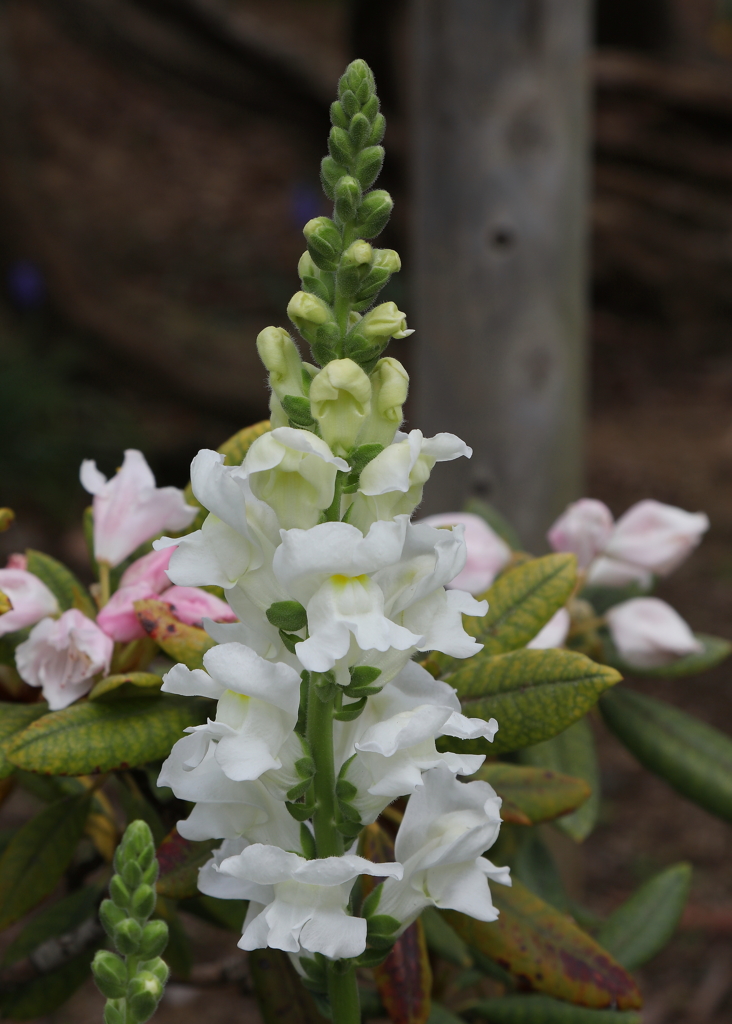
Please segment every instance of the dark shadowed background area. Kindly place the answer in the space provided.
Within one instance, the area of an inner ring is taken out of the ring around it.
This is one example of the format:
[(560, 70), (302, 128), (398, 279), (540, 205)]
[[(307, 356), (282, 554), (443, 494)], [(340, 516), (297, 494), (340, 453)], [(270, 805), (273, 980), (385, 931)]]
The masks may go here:
[[(237, 428), (266, 415), (265, 377), (253, 341), (262, 326), (285, 323), (285, 306), (294, 289), (304, 221), (328, 210), (317, 179), (337, 76), (352, 56), (366, 57), (374, 69), (388, 122), (384, 182), (398, 204), (384, 243), (401, 250), (405, 269), (390, 294), (409, 313), (409, 175), (407, 166), (410, 14), (403, 0), (8, 0), (0, 10), (0, 500), (16, 509), (19, 522), (2, 538), (3, 552), (40, 546), (85, 572), (79, 514), (86, 502), (77, 478), (81, 458), (92, 457), (112, 473), (125, 447), (143, 448), (161, 484), (185, 484), (191, 457), (201, 447), (216, 447)], [(699, 551), (660, 591), (696, 629), (732, 638), (732, 4), (727, 0), (598, 0), (591, 71), (593, 95), (591, 236), (590, 413), (586, 447), (586, 493), (605, 500), (616, 514), (647, 496), (710, 514), (712, 529)], [(732, 831), (643, 771), (598, 724), (606, 801), (603, 821), (581, 855), (561, 847), (573, 891), (600, 911), (616, 905), (636, 884), (667, 864), (687, 857), (697, 865), (690, 913), (673, 945), (641, 973), (647, 998), (646, 1024), (721, 1024), (732, 1017)], [(732, 668), (723, 666), (699, 680), (643, 685), (732, 733)], [(210, 991), (173, 985), (158, 1018), (165, 1021), (256, 1019), (233, 984)], [(55, 1023), (98, 1021), (101, 1002), (87, 986)], [(202, 958), (219, 959), (234, 952), (232, 938), (197, 932)]]

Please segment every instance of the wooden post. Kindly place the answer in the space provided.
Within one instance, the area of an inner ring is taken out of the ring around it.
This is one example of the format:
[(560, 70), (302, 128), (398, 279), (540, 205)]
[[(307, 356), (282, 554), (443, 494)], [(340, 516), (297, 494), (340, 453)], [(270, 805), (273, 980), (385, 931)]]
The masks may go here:
[(426, 494), (425, 513), (459, 509), (470, 496), (486, 497), (512, 521), (528, 549), (544, 550), (546, 528), (567, 503), (580, 495), (585, 385), (585, 293), (586, 229), (589, 0), (413, 0), (413, 51), (414, 201), (412, 263), (415, 287), (409, 326), (415, 326), (413, 423), (430, 435), (438, 431), (454, 431), (475, 449), (473, 457), (438, 466)]

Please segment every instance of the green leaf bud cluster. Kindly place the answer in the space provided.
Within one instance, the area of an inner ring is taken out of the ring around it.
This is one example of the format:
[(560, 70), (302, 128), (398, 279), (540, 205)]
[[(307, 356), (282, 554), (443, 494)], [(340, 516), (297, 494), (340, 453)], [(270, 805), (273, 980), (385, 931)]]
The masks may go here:
[[(315, 432), (339, 455), (348, 459), (356, 447), (390, 444), (400, 424), (409, 379), (398, 360), (380, 358), (391, 338), (402, 339), (411, 334), (404, 315), (392, 301), (373, 306), (380, 292), (402, 265), (395, 250), (375, 248), (371, 242), (388, 223), (393, 203), (387, 192), (372, 187), (383, 165), (384, 151), (381, 143), (385, 128), (372, 73), (365, 61), (355, 60), (339, 80), (337, 100), (332, 104), (328, 152), (321, 165), (322, 188), (334, 204), (332, 217), (318, 216), (305, 223), (303, 231), (307, 247), (298, 264), (301, 287), (290, 300), (286, 311), (292, 323), (311, 350), (313, 362), (304, 362), (293, 339), (284, 328), (268, 327), (257, 338), (258, 351), (270, 377), (272, 427), (290, 426)], [(358, 472), (349, 474), (348, 487), (356, 488)]]
[(110, 898), (103, 901), (100, 908), (100, 921), (118, 951), (98, 950), (93, 961), (92, 970), (98, 988), (107, 999), (104, 1017), (105, 1024), (142, 1024), (152, 1017), (163, 994), (170, 970), (160, 957), (168, 942), (168, 925), (160, 919), (150, 920), (156, 905), (155, 885), (159, 871), (152, 834), (146, 822), (137, 819), (129, 825), (115, 854), (114, 862), (115, 872), (109, 884)]

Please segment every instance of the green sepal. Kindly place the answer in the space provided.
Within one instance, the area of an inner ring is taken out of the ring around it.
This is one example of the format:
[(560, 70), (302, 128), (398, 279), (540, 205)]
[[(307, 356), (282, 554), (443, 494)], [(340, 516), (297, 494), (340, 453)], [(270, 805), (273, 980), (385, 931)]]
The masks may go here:
[[(343, 100), (335, 101), (331, 104), (330, 111), (330, 118), (332, 124), (343, 129), (348, 129), (350, 117), (344, 108)], [(356, 103), (355, 96), (352, 94), (354, 103)]]
[(335, 824), (335, 828), (346, 838), (356, 838), (362, 830), (363, 826), (359, 820), (359, 822), (349, 821), (343, 821)]
[(316, 422), (312, 415), (309, 400), (305, 397), (286, 395), (281, 399), (282, 406), (290, 421), (297, 427), (309, 427), (315, 425)]
[(373, 915), (368, 919), (367, 930), (368, 941), (371, 942), (375, 935), (382, 936), (392, 935), (400, 926), (400, 922), (392, 916), (383, 914), (379, 915)]
[(286, 796), (289, 801), (297, 801), (300, 797), (304, 796), (307, 792), (311, 785), (311, 778), (308, 778), (295, 785), (286, 791)]
[(362, 193), (360, 184), (353, 176), (345, 175), (338, 182), (334, 190), (335, 198), (335, 217), (343, 223), (347, 222), (354, 218), (360, 206)]
[[(319, 278), (314, 277), (310, 275), (306, 275), (301, 278), (304, 291), (314, 294), (323, 301), (329, 304), (333, 302), (333, 296), (330, 291), (325, 282)], [(308, 376), (308, 384), (310, 379)]]
[[(381, 142), (384, 136), (386, 128), (386, 121), (383, 114), (377, 112), (373, 119), (370, 132), (366, 142), (371, 146), (376, 146)], [(364, 113), (366, 112), (364, 108)]]
[(105, 950), (98, 950), (91, 965), (92, 971), (96, 985), (104, 996), (110, 999), (122, 999), (125, 995), (127, 984), (127, 969), (125, 964), (119, 956), (112, 952)]
[(364, 696), (353, 703), (342, 708), (333, 715), (334, 720), (345, 722), (353, 721), (359, 717), (365, 708), (368, 696)]
[(292, 632), (300, 630), (307, 626), (307, 613), (302, 604), (293, 600), (275, 602), (267, 609), (266, 616), (269, 622), (277, 628)]
[(357, 794), (357, 787), (344, 778), (339, 778), (336, 783), (335, 793), (338, 799), (348, 801), (353, 799)]
[(294, 819), (299, 822), (304, 822), (311, 817), (315, 809), (315, 804), (308, 805), (286, 801), (285, 805), (287, 810)]
[(354, 151), (357, 152), (363, 148), (369, 139), (371, 132), (371, 124), (368, 117), (363, 113), (359, 111), (353, 115), (348, 130), (350, 141)]
[(379, 145), (374, 145), (363, 148), (356, 158), (353, 169), (353, 175), (359, 182), (363, 189), (369, 188), (380, 174), (383, 164), (385, 153), (383, 147)]
[(296, 654), (295, 645), (298, 643), (302, 642), (302, 637), (295, 634), (288, 633), (281, 629), (279, 631), (280, 638), (288, 651), (292, 654)]
[(393, 942), (387, 949), (367, 949), (351, 962), (355, 968), (372, 968), (381, 965), (389, 954), (393, 946)]
[[(340, 178), (348, 173), (347, 168), (341, 165), (330, 156), (325, 156), (321, 162), (321, 182), (325, 193), (328, 198), (333, 200), (335, 186)], [(359, 180), (364, 188), (363, 181), (359, 176)]]
[(361, 912), (361, 916), (368, 919), (375, 915), (379, 905), (383, 889), (383, 882), (377, 885), (366, 898), (362, 905)]
[(344, 819), (358, 823), (362, 827), (360, 816), (360, 814), (356, 808), (351, 804), (344, 800), (338, 799), (338, 807)]
[(315, 763), (312, 757), (309, 754), (297, 760), (294, 765), (295, 770), (299, 778), (310, 781), (314, 775), (316, 770)]
[(333, 126), (330, 131), (328, 139), (328, 148), (331, 158), (337, 163), (341, 165), (349, 166), (354, 158), (354, 150), (348, 132), (344, 129), (337, 126)]
[[(350, 453), (348, 461), (354, 473), (360, 475), (364, 468), (378, 455), (384, 450), (384, 446), (378, 443), (369, 443), (354, 448)], [(352, 680), (353, 682), (353, 675), (361, 670), (369, 668), (368, 666), (359, 666), (351, 669)], [(370, 671), (381, 675), (381, 670), (372, 669)], [(373, 675), (369, 682), (373, 681), (377, 676)], [(361, 675), (365, 674), (361, 671)]]
[(300, 843), (303, 855), (307, 860), (312, 860), (317, 858), (317, 851), (314, 836), (305, 823), (301, 823), (300, 828)]
[(315, 691), (319, 699), (324, 703), (332, 701), (339, 688), (335, 680), (335, 676), (332, 670), (321, 674), (320, 678), (315, 685)]
[(369, 121), (376, 124), (375, 119), (379, 116), (380, 102), (377, 94), (374, 92), (362, 106), (361, 111), (369, 120)]
[(351, 681), (348, 687), (344, 688), (344, 692), (359, 690), (363, 692), (365, 687), (369, 687), (382, 673), (381, 670), (372, 666), (357, 666), (350, 669), (350, 677)]

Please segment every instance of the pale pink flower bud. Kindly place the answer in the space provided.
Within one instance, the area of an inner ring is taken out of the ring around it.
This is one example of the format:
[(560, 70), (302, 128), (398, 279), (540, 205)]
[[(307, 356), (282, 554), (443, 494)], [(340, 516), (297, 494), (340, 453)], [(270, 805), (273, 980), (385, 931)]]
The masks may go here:
[(71, 609), (64, 612), (57, 621), (46, 617), (34, 627), (28, 639), (16, 648), (16, 665), (19, 673), (27, 684), (41, 688), (51, 710), (61, 710), (91, 690), (96, 674), (108, 672), (113, 651), (113, 641), (90, 619), (77, 609)]
[(606, 614), (606, 618), (612, 639), (619, 653), (628, 664), (640, 668), (654, 668), (669, 664), (680, 657), (702, 651), (703, 647), (696, 639), (687, 624), (672, 607), (658, 598), (643, 597), (629, 600), (610, 608)]
[(107, 603), (97, 614), (97, 624), (112, 640), (124, 643), (144, 637), (146, 633), (137, 616), (134, 605), (135, 601), (159, 598), (159, 594), (144, 579), (127, 586), (122, 586), (112, 595)]
[(164, 530), (180, 531), (190, 524), (197, 513), (197, 509), (185, 503), (183, 492), (173, 487), (156, 488), (154, 476), (141, 452), (131, 449), (125, 451), (123, 464), (114, 477), (107, 480), (92, 460), (83, 460), (80, 476), (83, 487), (93, 495), (94, 529), (94, 549), (96, 559), (115, 567), (139, 546)]
[[(60, 611), (56, 598), (48, 588), (38, 577), (22, 568), (7, 568), (0, 570), (0, 590), (10, 601), (12, 608), (0, 616), (0, 636), (10, 633), (34, 624), (44, 617), (55, 615)], [(24, 559), (26, 556), (16, 556)]]
[(690, 513), (675, 507), (648, 498), (632, 506), (618, 521), (603, 553), (613, 558), (639, 566), (658, 575), (665, 576), (679, 566), (699, 543), (703, 534), (709, 527), (708, 517), (703, 513)]
[(123, 588), (145, 582), (154, 592), (159, 594), (170, 586), (170, 580), (166, 572), (168, 568), (171, 556), (176, 549), (175, 545), (160, 550), (152, 551), (133, 562), (121, 576), (119, 587)]
[(586, 569), (595, 557), (604, 549), (613, 531), (613, 518), (609, 509), (603, 502), (588, 498), (583, 498), (568, 506), (546, 534), (553, 551), (572, 553), (576, 555), (579, 569)]
[(8, 557), (6, 568), (11, 569), (16, 569), (27, 570), (27, 555), (21, 553), (11, 553)]
[(545, 649), (562, 647), (566, 640), (570, 626), (570, 616), (568, 610), (564, 607), (559, 609), (530, 642), (526, 646), (530, 649)]
[(482, 517), (471, 513), (450, 512), (426, 517), (419, 522), (438, 528), (461, 524), (465, 526), (464, 538), (467, 550), (467, 557), (465, 567), (446, 587), (464, 590), (474, 594), (482, 593), (491, 585), (496, 576), (511, 559), (511, 549), (486, 522)]
[(226, 603), (214, 595), (195, 587), (177, 586), (172, 586), (160, 596), (160, 600), (169, 605), (174, 616), (181, 621), (187, 624), (202, 627), (204, 618), (208, 618), (220, 622), (232, 622), (237, 621), (237, 616)]

